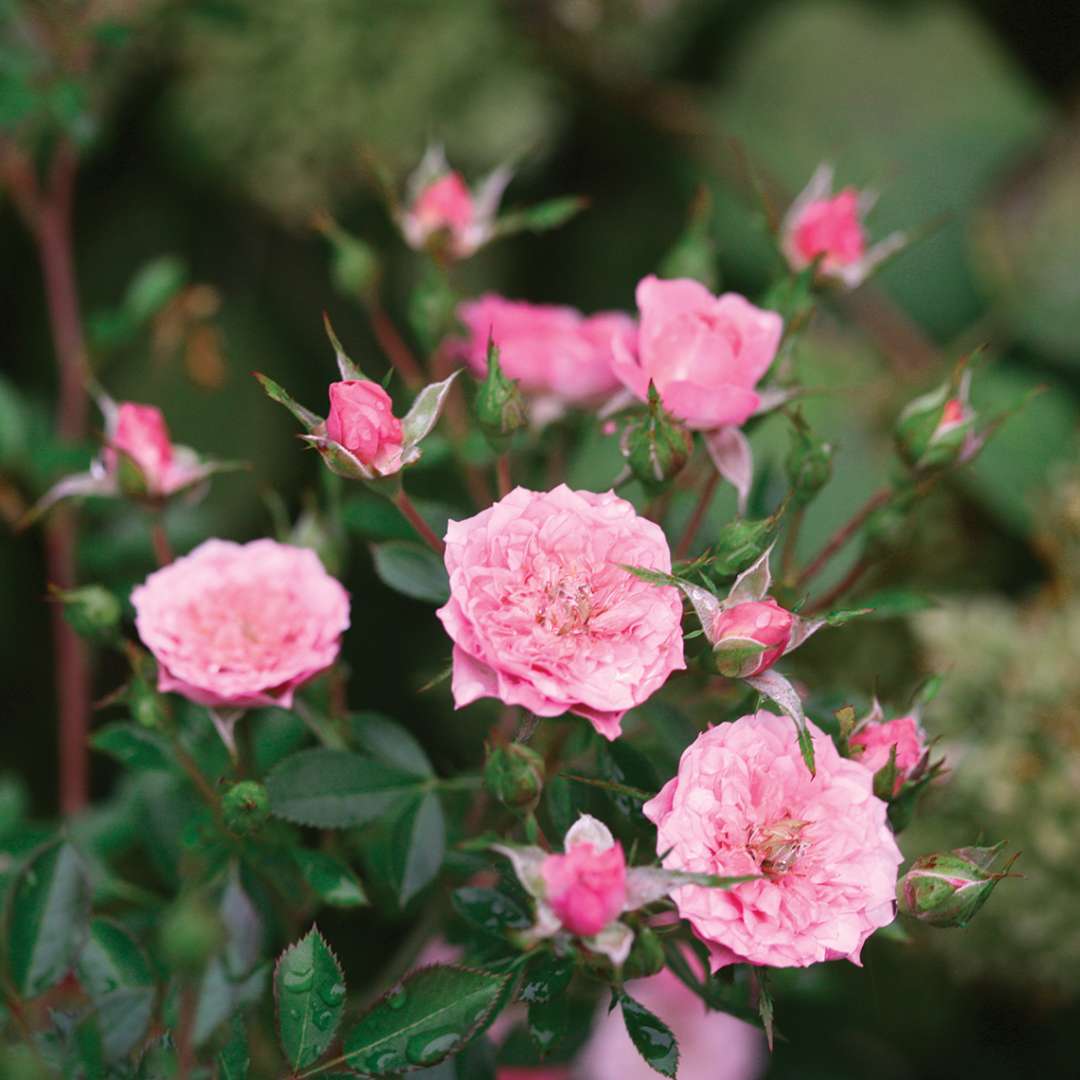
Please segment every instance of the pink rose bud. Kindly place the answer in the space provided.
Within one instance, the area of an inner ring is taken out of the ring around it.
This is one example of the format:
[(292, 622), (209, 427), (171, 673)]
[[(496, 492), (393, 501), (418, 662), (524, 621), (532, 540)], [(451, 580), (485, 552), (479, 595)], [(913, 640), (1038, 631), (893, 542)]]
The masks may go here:
[(821, 257), (823, 270), (828, 274), (857, 262), (865, 256), (866, 238), (860, 215), (858, 192), (853, 188), (845, 188), (834, 196), (813, 201), (804, 207), (796, 220), (792, 223), (789, 241), (791, 251), (795, 256), (794, 261), (804, 266)]
[(326, 436), (350, 452), (363, 464), (383, 473), (392, 471), (400, 458), (403, 439), (403, 428), (400, 420), (393, 415), (391, 398), (381, 386), (371, 380), (349, 380), (332, 383), (329, 388), (330, 410), (326, 422)]
[(794, 624), (794, 616), (769, 597), (763, 600), (744, 602), (719, 612), (713, 622), (710, 635), (717, 667), (720, 673), (730, 678), (748, 678), (759, 674), (769, 668), (782, 656), (789, 645)]
[(462, 237), (473, 223), (475, 210), (472, 196), (460, 173), (452, 170), (435, 179), (422, 190), (410, 208), (408, 214), (410, 242), (422, 247), (434, 234), (445, 232), (455, 239)]
[(599, 852), (589, 841), (572, 845), (565, 855), (553, 854), (545, 858), (541, 870), (547, 889), (547, 900), (565, 928), (572, 933), (587, 937), (599, 933), (622, 912), (626, 899), (626, 865), (622, 845), (617, 843)]
[(850, 737), (849, 742), (854, 757), (876, 774), (888, 764), (894, 746), (896, 750), (893, 795), (899, 793), (904, 783), (923, 758), (926, 750), (926, 736), (916, 716), (909, 715), (884, 722), (872, 722), (863, 726)]
[(124, 402), (117, 407), (115, 427), (110, 434), (103, 456), (107, 470), (111, 473), (123, 473), (120, 455), (124, 455), (134, 463), (142, 474), (146, 492), (152, 494), (162, 494), (168, 489), (173, 461), (173, 447), (162, 411), (153, 406)]
[(1004, 845), (1000, 843), (988, 848), (971, 847), (927, 855), (917, 859), (896, 885), (899, 912), (938, 928), (965, 927), (984, 904), (999, 881), (1010, 876), (1009, 870), (1018, 855), (1014, 855), (1001, 871), (993, 871), (992, 866)]

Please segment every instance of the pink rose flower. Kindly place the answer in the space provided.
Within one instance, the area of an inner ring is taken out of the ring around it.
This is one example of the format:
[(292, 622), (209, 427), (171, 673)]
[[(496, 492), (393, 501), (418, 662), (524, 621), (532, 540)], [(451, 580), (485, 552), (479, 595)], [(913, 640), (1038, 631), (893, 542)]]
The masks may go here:
[(160, 409), (153, 406), (124, 401), (117, 406), (114, 425), (103, 452), (103, 459), (108, 473), (114, 473), (120, 468), (120, 453), (131, 459), (143, 474), (150, 493), (163, 493), (168, 489), (173, 467), (173, 447), (166, 422)]
[(447, 231), (453, 234), (463, 234), (473, 222), (474, 208), (471, 192), (458, 171), (449, 171), (434, 180), (421, 190), (410, 211), (418, 246), (422, 246), (431, 235), (440, 231)]
[(391, 397), (379, 384), (369, 380), (347, 380), (332, 383), (329, 388), (330, 409), (326, 422), (326, 434), (328, 438), (343, 446), (363, 464), (382, 474), (395, 472), (401, 463), (403, 437), (402, 422), (393, 415)]
[(714, 619), (709, 637), (712, 642), (718, 668), (722, 674), (732, 678), (748, 678), (759, 674), (773, 665), (787, 650), (795, 623), (795, 617), (769, 596), (762, 600), (744, 602), (719, 611)]
[[(652, 977), (628, 981), (626, 988), (629, 994), (666, 1023), (676, 1037), (679, 1047), (678, 1080), (754, 1080), (764, 1074), (768, 1060), (763, 1034), (751, 1025), (722, 1012), (708, 1011), (704, 1003), (669, 970), (665, 969)], [(656, 1073), (652, 1071), (631, 1042), (619, 1010), (608, 1011), (605, 1003), (598, 1011), (593, 1031), (577, 1062), (578, 1075), (593, 1080), (655, 1080)]]
[(856, 189), (848, 187), (832, 197), (813, 201), (806, 205), (792, 226), (790, 245), (796, 261), (805, 266), (822, 256), (822, 267), (827, 273), (857, 261), (865, 254), (866, 240), (859, 212), (859, 198)]
[(566, 854), (549, 854), (542, 863), (541, 871), (547, 890), (547, 900), (565, 929), (575, 934), (587, 937), (597, 934), (622, 912), (626, 899), (626, 864), (622, 845), (617, 842), (603, 850), (597, 850), (592, 843), (583, 842), (568, 848)]
[(908, 777), (924, 757), (927, 748), (925, 734), (916, 715), (909, 715), (886, 721), (870, 722), (859, 728), (849, 739), (849, 744), (855, 753), (856, 759), (872, 773), (876, 773), (888, 763), (892, 748), (896, 747), (896, 774), (894, 794), (898, 793)]
[(612, 340), (619, 336), (630, 350), (636, 337), (636, 323), (627, 315), (611, 311), (585, 316), (570, 307), (511, 301), (491, 293), (459, 305), (458, 316), (470, 335), (457, 346), (475, 374), (484, 376), (487, 366), (486, 354), (489, 336), (500, 349), (500, 364), (507, 377), (518, 380), (524, 392), (550, 403), (550, 412), (562, 407), (588, 404), (613, 391), (619, 384), (611, 370)]
[(296, 688), (331, 665), (337, 657), (341, 635), (349, 624), (349, 597), (341, 585), (325, 571), (315, 552), (262, 539), (242, 544), (210, 538), (186, 556), (151, 574), (131, 595), (139, 637), (158, 661), (158, 689), (177, 692), (193, 701), (215, 708), (290, 707)]
[(795, 199), (785, 215), (780, 229), (781, 247), (791, 268), (798, 273), (820, 258), (819, 274), (836, 279), (849, 288), (857, 287), (887, 258), (907, 244), (905, 235), (896, 231), (869, 248), (864, 222), (876, 199), (876, 194), (849, 187), (832, 194), (833, 172), (831, 166), (823, 164), (815, 172), (806, 187)]
[(734, 292), (715, 297), (703, 285), (691, 279), (662, 280), (650, 275), (638, 284), (636, 294), (641, 323), (635, 350), (618, 337), (614, 341), (613, 372), (635, 396), (645, 401), (650, 380), (654, 383), (667, 410), (696, 431), (743, 424), (762, 402), (754, 388), (773, 362), (782, 336), (783, 322), (777, 313), (758, 308)]
[(872, 932), (893, 920), (897, 869), (902, 857), (886, 821), (887, 805), (873, 795), (873, 773), (861, 763), (840, 757), (831, 739), (808, 721), (816, 759), (816, 777), (806, 769), (788, 719), (763, 711), (704, 731), (683, 753), (677, 775), (642, 809), (658, 830), (657, 852), (669, 852), (664, 865), (682, 870), (730, 875), (758, 874), (762, 877), (724, 890), (686, 884), (672, 894), (679, 911), (710, 949), (712, 970), (737, 962), (782, 967), (799, 967), (830, 959), (847, 958), (858, 965), (861, 948)]
[(562, 484), (546, 494), (518, 488), (486, 510), (464, 521), (448, 523), (445, 559), (450, 581), (451, 599), (437, 614), (454, 643), (452, 692), (458, 709), (488, 695), (545, 717), (569, 712), (588, 718), (600, 733), (611, 740), (619, 735), (622, 715), (660, 688), (672, 671), (684, 668), (680, 596), (674, 588), (657, 588), (638, 579), (622, 567), (633, 564), (670, 573), (670, 551), (662, 530), (613, 493), (575, 492)]

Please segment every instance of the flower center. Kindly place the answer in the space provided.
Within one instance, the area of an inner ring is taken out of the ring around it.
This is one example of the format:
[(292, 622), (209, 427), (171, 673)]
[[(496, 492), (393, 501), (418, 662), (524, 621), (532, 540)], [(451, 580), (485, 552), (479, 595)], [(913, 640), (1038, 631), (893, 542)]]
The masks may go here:
[(574, 573), (558, 578), (544, 586), (540, 591), (535, 617), (535, 622), (559, 636), (587, 632), (589, 620), (594, 613), (594, 602), (592, 586), (586, 574)]
[(771, 878), (780, 877), (792, 870), (799, 858), (809, 846), (809, 841), (803, 838), (803, 831), (808, 823), (805, 819), (781, 818), (767, 825), (753, 826), (748, 831), (746, 845), (748, 851), (755, 860), (763, 874)]

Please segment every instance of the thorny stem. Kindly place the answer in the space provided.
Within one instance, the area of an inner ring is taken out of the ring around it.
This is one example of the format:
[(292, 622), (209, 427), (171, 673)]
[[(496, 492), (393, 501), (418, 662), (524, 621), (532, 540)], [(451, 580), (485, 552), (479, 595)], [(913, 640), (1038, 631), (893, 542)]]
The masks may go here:
[(402, 488), (393, 498), (393, 503), (412, 525), (421, 537), (435, 553), (441, 557), (445, 551), (445, 544), (433, 531), (428, 525)]
[[(64, 138), (54, 148), (46, 178), (40, 180), (29, 158), (11, 144), (0, 145), (0, 171), (13, 200), (35, 242), (40, 263), (59, 380), (58, 403), (55, 428), (59, 440), (76, 441), (85, 436), (88, 399), (86, 389), (87, 361), (74, 266), (72, 220), (74, 184), (78, 165), (76, 148), (70, 139)], [(89, 762), (87, 739), (90, 713), (91, 681), (86, 647), (57, 606), (50, 614), (59, 719), (59, 762), (61, 811), (68, 816), (84, 808), (88, 798)], [(63, 589), (75, 586), (76, 538), (74, 518), (69, 509), (55, 513), (45, 535), (46, 571), (51, 583)]]
[(883, 488), (871, 496), (844, 525), (840, 527), (826, 543), (817, 555), (802, 572), (796, 583), (800, 588), (804, 586), (825, 567), (832, 558), (858, 530), (874, 511), (889, 501), (893, 493), (890, 488)]
[(690, 551), (695, 537), (699, 531), (710, 506), (720, 479), (720, 475), (715, 469), (711, 469), (702, 488), (697, 504), (675, 551), (673, 558), (677, 561), (685, 559)]

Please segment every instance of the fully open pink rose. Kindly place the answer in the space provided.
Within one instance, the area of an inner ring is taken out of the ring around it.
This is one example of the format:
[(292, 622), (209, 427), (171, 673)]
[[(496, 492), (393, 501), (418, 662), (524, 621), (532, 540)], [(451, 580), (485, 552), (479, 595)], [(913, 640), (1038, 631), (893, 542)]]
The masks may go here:
[(547, 899), (565, 929), (575, 934), (587, 937), (597, 934), (622, 912), (626, 897), (626, 864), (622, 845), (617, 842), (603, 850), (597, 850), (592, 843), (584, 842), (570, 847), (565, 854), (550, 854), (544, 860), (541, 870), (547, 889)]
[(662, 530), (613, 493), (597, 494), (559, 486), (546, 494), (518, 488), (488, 509), (466, 520), (448, 524), (445, 559), (450, 581), (451, 599), (437, 613), (454, 644), (452, 689), (457, 708), (488, 695), (546, 717), (569, 711), (585, 717), (609, 740), (618, 736), (624, 712), (648, 699), (674, 670), (684, 668), (680, 597), (676, 589), (646, 584), (622, 567), (630, 565), (670, 572), (670, 551)]
[(788, 243), (796, 265), (806, 266), (822, 256), (822, 267), (825, 272), (834, 272), (839, 268), (858, 262), (865, 255), (866, 239), (861, 219), (858, 192), (853, 188), (845, 188), (834, 196), (813, 201), (803, 207), (797, 219), (791, 223), (791, 231)]
[[(628, 981), (626, 991), (636, 1000), (666, 1023), (676, 1037), (679, 1049), (678, 1080), (754, 1080), (764, 1074), (768, 1059), (764, 1035), (751, 1025), (722, 1012), (708, 1011), (703, 1001), (688, 988), (667, 968), (653, 977)], [(603, 1003), (598, 1011), (594, 1029), (575, 1066), (575, 1075), (592, 1080), (655, 1080), (656, 1073), (651, 1070), (632, 1043), (618, 1009), (609, 1012)], [(693, 966), (697, 960), (687, 952), (687, 959)]]
[(887, 721), (867, 723), (854, 733), (848, 741), (857, 759), (874, 774), (888, 764), (893, 745), (896, 749), (896, 776), (894, 793), (899, 792), (904, 782), (922, 759), (927, 748), (925, 734), (916, 716), (909, 715)]
[(244, 545), (211, 538), (186, 556), (151, 574), (131, 595), (139, 637), (157, 660), (159, 690), (177, 692), (193, 701), (213, 707), (291, 706), (294, 689), (332, 664), (338, 654), (340, 637), (349, 624), (349, 595), (325, 570), (313, 550), (292, 547), (264, 538)]
[(844, 957), (858, 964), (862, 945), (872, 932), (893, 920), (897, 867), (902, 858), (886, 820), (887, 805), (872, 794), (873, 773), (861, 763), (840, 757), (831, 739), (808, 721), (816, 758), (816, 776), (810, 774), (801, 756), (789, 719), (763, 711), (704, 731), (683, 753), (677, 775), (642, 809), (658, 830), (657, 851), (668, 852), (665, 867), (724, 875), (760, 874), (761, 878), (723, 890), (688, 884), (672, 893), (679, 911), (709, 948), (713, 970), (738, 961), (779, 967), (800, 966)]
[(629, 350), (634, 347), (637, 326), (628, 315), (611, 311), (587, 316), (570, 307), (519, 302), (488, 294), (458, 306), (458, 316), (470, 335), (459, 347), (473, 372), (481, 376), (486, 373), (486, 353), (489, 336), (500, 349), (500, 364), (506, 376), (518, 380), (523, 390), (532, 396), (550, 399), (553, 405), (582, 405), (612, 392), (619, 384), (611, 370), (613, 341), (618, 336)]
[(641, 322), (635, 350), (619, 338), (615, 338), (613, 372), (633, 394), (645, 401), (650, 380), (654, 383), (667, 410), (695, 430), (707, 430), (744, 423), (757, 409), (761, 400), (754, 388), (773, 362), (782, 336), (783, 322), (777, 313), (758, 308), (734, 292), (715, 297), (702, 284), (690, 279), (662, 280), (650, 275), (637, 284), (636, 296)]
[(769, 596), (762, 600), (745, 602), (720, 611), (714, 619), (709, 637), (712, 642), (719, 670), (731, 678), (747, 678), (757, 675), (772, 666), (783, 654), (790, 642), (795, 620), (794, 616)]
[(114, 425), (102, 454), (108, 472), (114, 472), (120, 467), (119, 454), (123, 454), (132, 460), (143, 474), (149, 491), (153, 493), (163, 493), (168, 489), (173, 465), (173, 447), (166, 422), (160, 409), (153, 406), (124, 401), (117, 406)]
[(381, 473), (394, 472), (400, 460), (403, 438), (402, 422), (393, 415), (391, 397), (379, 384), (369, 380), (347, 380), (332, 383), (329, 388), (330, 409), (326, 422), (326, 433), (329, 438), (343, 446), (363, 464)]

